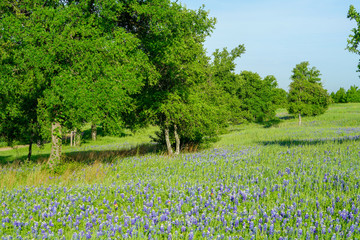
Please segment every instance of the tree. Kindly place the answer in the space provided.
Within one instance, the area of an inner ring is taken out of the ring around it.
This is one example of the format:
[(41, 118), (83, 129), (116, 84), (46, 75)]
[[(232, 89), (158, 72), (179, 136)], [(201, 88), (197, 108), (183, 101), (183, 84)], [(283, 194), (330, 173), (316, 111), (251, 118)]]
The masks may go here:
[(178, 3), (169, 0), (141, 1), (131, 0), (123, 3), (125, 10), (119, 18), (119, 24), (138, 37), (141, 42), (141, 47), (155, 67), (160, 76), (157, 83), (147, 82), (145, 86), (140, 93), (136, 95), (136, 111), (131, 112), (127, 119), (132, 121), (127, 124), (132, 127), (142, 126), (150, 123), (158, 125), (162, 131), (169, 155), (173, 154), (171, 139), (173, 135), (176, 141), (175, 153), (180, 153), (182, 131), (195, 124), (196, 118), (191, 118), (189, 114), (195, 111), (185, 111), (184, 108), (193, 110), (196, 105), (191, 98), (193, 89), (200, 84), (204, 83), (208, 78), (207, 67), (209, 59), (206, 55), (203, 45), (205, 37), (209, 35), (213, 28), (215, 20), (208, 17), (208, 13), (202, 8), (195, 10), (189, 10)]
[(218, 85), (224, 89), (224, 90), (232, 95), (236, 95), (237, 92), (241, 84), (241, 80), (239, 76), (234, 73), (236, 67), (235, 60), (245, 53), (245, 49), (244, 45), (240, 45), (229, 52), (225, 47), (221, 52), (217, 48), (213, 54), (214, 59), (212, 63), (212, 76), (215, 80)]
[[(229, 122), (229, 113), (228, 109), (224, 107), (227, 103), (228, 100), (222, 89), (218, 87), (215, 83), (210, 81), (197, 85), (190, 91), (186, 102), (184, 102), (180, 99), (171, 99), (173, 102), (172, 107), (165, 111), (167, 115), (177, 117), (176, 122), (177, 124), (170, 127), (168, 132), (173, 132), (178, 134), (168, 135), (170, 147), (175, 145), (175, 150), (188, 147), (190, 149), (199, 145), (217, 140), (217, 136), (221, 133), (223, 133)], [(163, 133), (165, 129), (161, 129), (154, 140), (166, 146), (167, 145), (165, 137)], [(177, 101), (177, 105), (173, 103)]]
[(346, 95), (346, 100), (347, 102), (351, 102), (355, 103), (356, 102), (360, 102), (360, 89), (358, 89), (358, 87), (354, 85), (355, 86), (351, 86), (350, 89), (347, 90)]
[(227, 100), (223, 102), (223, 108), (227, 110), (227, 114), (228, 118), (226, 121), (234, 124), (241, 123), (246, 121), (246, 112), (242, 110), (239, 106), (241, 105), (241, 101), (238, 97), (237, 94), (242, 84), (242, 80), (240, 76), (234, 72), (236, 67), (235, 60), (240, 57), (245, 51), (244, 45), (240, 45), (229, 52), (226, 47), (220, 52), (217, 48), (213, 55), (213, 61), (211, 64), (211, 78), (214, 82), (222, 91), (221, 95)]
[(262, 80), (259, 74), (248, 71), (244, 71), (239, 74), (243, 82), (237, 93), (237, 95), (241, 102), (240, 108), (247, 113), (247, 120), (255, 122), (261, 122), (273, 119), (275, 117), (275, 113), (276, 107), (273, 103), (275, 96), (274, 90), (277, 86), (276, 78), (273, 76), (267, 76)]
[[(10, 91), (15, 102), (24, 97), (27, 92), (35, 92), (36, 97), (31, 110), (37, 114), (35, 122), (42, 127), (43, 135), (51, 128), (52, 149), (48, 164), (52, 167), (59, 162), (61, 155), (61, 139), (63, 127), (71, 129), (79, 126), (94, 116), (98, 119), (110, 122), (114, 125), (122, 125), (124, 113), (133, 109), (132, 95), (140, 91), (145, 79), (152, 82), (156, 77), (156, 72), (149, 61), (147, 56), (140, 48), (141, 42), (132, 34), (125, 31), (122, 27), (118, 26), (116, 21), (117, 17), (123, 10), (123, 4), (115, 0), (101, 1), (95, 1), (91, 0), (78, 2), (79, 1), (35, 1), (17, 2), (12, 4), (2, 3), (1, 7), (2, 15), (0, 21), (1, 41), (0, 50), (6, 57), (2, 61), (0, 89), (6, 89)], [(9, 115), (12, 111), (9, 103), (3, 102), (1, 109), (5, 109), (1, 116)], [(15, 91), (17, 85), (23, 86), (24, 90)], [(2, 99), (8, 98), (2, 94)]]
[(287, 93), (284, 89), (280, 88), (275, 88), (273, 91), (273, 99), (272, 101), (275, 106), (275, 108), (287, 108)]
[(321, 114), (325, 112), (330, 102), (330, 98), (326, 90), (322, 86), (320, 76), (320, 71), (314, 67), (310, 68), (308, 62), (301, 62), (301, 63), (296, 65), (296, 67), (292, 70), (293, 74), (291, 77), (292, 81), (290, 87), (288, 98), (288, 113), (298, 115), (299, 119), (299, 125), (301, 125), (301, 116), (313, 116)]
[[(36, 109), (38, 93), (36, 91), (32, 91), (26, 86), (20, 82), (13, 82), (14, 78), (6, 78), (0, 85), (0, 136), (10, 145), (17, 141), (29, 144), (29, 150), (27, 158), (30, 162), (32, 153), (32, 147), (33, 143), (41, 143), (43, 140), (39, 130), (39, 124), (37, 121), (37, 114)], [(25, 74), (23, 81), (27, 81), (24, 79), (28, 76), (31, 80), (31, 76)], [(12, 89), (7, 88), (12, 85)], [(0, 72), (4, 72), (3, 68)]]
[(345, 103), (349, 102), (347, 100), (346, 92), (345, 89), (341, 87), (338, 91), (334, 94), (333, 99), (335, 103)]
[[(358, 13), (353, 5), (350, 5), (347, 17), (351, 20), (355, 20), (357, 27), (353, 28), (352, 30), (352, 34), (350, 34), (348, 39), (347, 40), (347, 50), (354, 53), (359, 54), (360, 54), (359, 44), (360, 42), (360, 14)], [(359, 60), (358, 69), (357, 71), (360, 71), (360, 62)]]
[(330, 96), (332, 100), (332, 102), (336, 102), (334, 101), (335, 97), (335, 93), (333, 92), (332, 92), (331, 91)]

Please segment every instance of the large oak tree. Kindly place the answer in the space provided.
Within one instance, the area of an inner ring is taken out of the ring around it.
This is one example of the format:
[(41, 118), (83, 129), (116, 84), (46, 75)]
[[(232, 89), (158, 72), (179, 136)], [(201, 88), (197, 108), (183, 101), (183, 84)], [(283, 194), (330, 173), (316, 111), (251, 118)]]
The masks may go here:
[[(100, 119), (121, 125), (123, 121), (122, 116), (133, 108), (132, 95), (140, 91), (144, 83), (144, 79), (151, 81), (155, 78), (156, 74), (147, 56), (140, 48), (141, 42), (133, 35), (117, 24), (117, 18), (125, 10), (122, 3), (114, 0), (62, 1), (24, 1), (1, 2), (1, 14), (0, 25), (1, 76), (0, 88), (1, 110), (1, 121), (13, 121), (17, 118), (31, 119), (45, 131), (51, 127), (52, 149), (49, 161), (50, 167), (58, 163), (61, 155), (61, 139), (63, 127), (73, 128), (92, 118)], [(26, 96), (30, 96), (31, 108), (27, 108), (22, 102)], [(3, 134), (8, 134), (7, 125), (2, 125), (1, 129)]]
[[(194, 99), (193, 89), (209, 80), (208, 71), (208, 58), (205, 53), (203, 43), (214, 27), (215, 20), (208, 17), (208, 12), (201, 8), (197, 10), (189, 10), (177, 2), (173, 2), (169, 0), (151, 0), (139, 1), (132, 0), (124, 2), (125, 10), (118, 19), (118, 24), (137, 36), (141, 43), (142, 50), (146, 53), (160, 75), (157, 83), (147, 82), (141, 93), (136, 96), (137, 108), (128, 119), (133, 127), (150, 123), (159, 125), (170, 156), (173, 152), (171, 138), (175, 139), (176, 153), (180, 153), (180, 139), (195, 126), (200, 129), (206, 119), (204, 114), (201, 122), (195, 114), (204, 111), (199, 106)], [(206, 132), (205, 128), (202, 132)]]

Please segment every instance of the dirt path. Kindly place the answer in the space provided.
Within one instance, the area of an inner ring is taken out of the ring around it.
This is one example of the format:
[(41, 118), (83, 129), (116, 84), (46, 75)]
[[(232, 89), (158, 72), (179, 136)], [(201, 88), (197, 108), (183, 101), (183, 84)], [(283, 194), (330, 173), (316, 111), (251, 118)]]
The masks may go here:
[(0, 148), (0, 152), (3, 151), (8, 151), (9, 150), (21, 148), (28, 147), (28, 145), (16, 145), (18, 146), (10, 147), (4, 147)]

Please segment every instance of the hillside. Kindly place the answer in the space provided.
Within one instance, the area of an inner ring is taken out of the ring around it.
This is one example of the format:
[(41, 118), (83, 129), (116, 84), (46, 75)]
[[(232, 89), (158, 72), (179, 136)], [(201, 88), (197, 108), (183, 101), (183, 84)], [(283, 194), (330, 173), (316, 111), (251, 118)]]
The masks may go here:
[[(96, 146), (89, 142), (80, 147), (78, 157), (61, 164), (54, 174), (39, 162), (20, 164), (14, 159), (23, 157), (20, 149), (0, 152), (1, 161), (15, 161), (0, 168), (0, 203), (3, 221), (0, 236), (58, 239), (64, 236), (68, 239), (102, 238), (135, 239), (230, 239), (296, 239), (355, 239), (360, 237), (359, 223), (360, 219), (360, 155), (360, 104), (335, 104), (324, 115), (304, 118), (302, 127), (297, 126), (297, 119), (293, 119), (283, 111), (277, 111), (281, 121), (269, 126), (251, 124), (232, 126), (226, 134), (210, 148), (199, 152), (182, 154), (175, 158), (154, 152), (147, 136), (156, 130), (151, 129), (137, 135), (120, 138), (102, 138)], [(120, 150), (134, 145), (134, 150), (120, 156), (110, 154)], [(35, 154), (36, 160), (47, 154), (50, 148), (46, 147)], [(69, 156), (75, 149), (67, 148)], [(93, 157), (93, 161), (86, 161), (85, 157)]]

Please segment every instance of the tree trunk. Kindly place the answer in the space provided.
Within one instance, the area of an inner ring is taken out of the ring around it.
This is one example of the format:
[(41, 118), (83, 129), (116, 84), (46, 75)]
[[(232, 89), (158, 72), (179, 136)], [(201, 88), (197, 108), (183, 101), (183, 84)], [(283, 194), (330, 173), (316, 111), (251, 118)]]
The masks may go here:
[(180, 152), (180, 138), (177, 132), (177, 126), (175, 123), (174, 128), (174, 134), (175, 138), (176, 146), (175, 154), (178, 155)]
[(301, 113), (299, 113), (299, 125), (300, 127), (302, 122), (301, 121)]
[(97, 128), (96, 124), (92, 124), (91, 127), (91, 132), (92, 140), (95, 141), (96, 141), (97, 133)]
[(76, 146), (76, 131), (77, 130), (73, 131), (73, 146)]
[(53, 122), (52, 125), (52, 144), (51, 153), (48, 162), (49, 167), (52, 168), (56, 165), (60, 163), (61, 154), (62, 146), (61, 130), (61, 126), (60, 123), (56, 122)]
[(164, 133), (165, 131), (165, 138), (167, 147), (168, 153), (170, 156), (173, 155), (173, 151), (171, 145), (169, 134), (169, 129), (170, 128), (166, 127)]
[(32, 147), (33, 141), (32, 143), (32, 138), (30, 137), (29, 147), (28, 158), (27, 158), (30, 163), (32, 152)]
[(70, 138), (70, 146), (73, 146), (73, 131), (71, 131)]
[(80, 146), (81, 144), (81, 136), (82, 136), (80, 131), (78, 135), (77, 133), (77, 129), (75, 130), (74, 141), (74, 146)]

